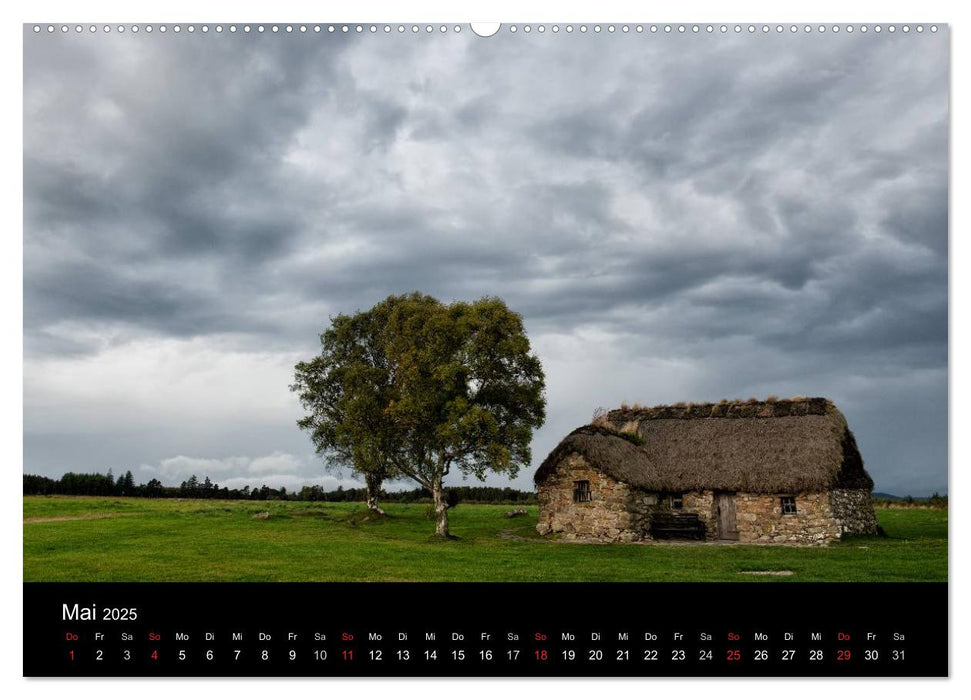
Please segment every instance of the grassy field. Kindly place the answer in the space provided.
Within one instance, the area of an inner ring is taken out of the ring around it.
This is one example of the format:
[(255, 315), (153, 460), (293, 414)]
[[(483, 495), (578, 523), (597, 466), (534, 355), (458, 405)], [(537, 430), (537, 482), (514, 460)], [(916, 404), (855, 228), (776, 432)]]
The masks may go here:
[[(878, 509), (877, 515), (888, 537), (857, 537), (825, 547), (793, 547), (737, 545), (625, 545), (573, 544), (540, 537), (534, 532), (538, 508), (530, 507), (528, 517), (510, 519), (502, 516), (513, 506), (461, 505), (451, 512), (451, 530), (459, 539), (441, 542), (430, 537), (434, 523), (425, 517), (425, 505), (387, 505), (388, 519), (370, 520), (361, 504), (331, 503), (168, 500), (80, 497), (24, 497), (24, 581), (713, 581), (947, 581), (947, 509)], [(739, 572), (792, 570), (792, 576), (750, 576)]]

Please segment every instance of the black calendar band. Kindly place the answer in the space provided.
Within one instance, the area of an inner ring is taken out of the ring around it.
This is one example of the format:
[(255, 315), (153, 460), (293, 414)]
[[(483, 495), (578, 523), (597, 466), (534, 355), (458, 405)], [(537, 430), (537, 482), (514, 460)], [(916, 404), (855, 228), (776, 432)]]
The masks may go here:
[(762, 677), (946, 676), (948, 672), (948, 591), (946, 583), (812, 584), (759, 582), (734, 584), (594, 583), (24, 583), (24, 676), (258, 676), (375, 677), (494, 676)]

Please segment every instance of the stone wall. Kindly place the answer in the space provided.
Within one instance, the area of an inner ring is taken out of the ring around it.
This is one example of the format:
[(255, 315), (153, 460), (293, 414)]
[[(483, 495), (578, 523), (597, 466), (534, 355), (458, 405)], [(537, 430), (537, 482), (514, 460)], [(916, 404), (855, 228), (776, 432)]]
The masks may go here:
[[(537, 530), (540, 534), (561, 533), (568, 540), (589, 539), (607, 542), (626, 542), (652, 539), (650, 535), (651, 515), (660, 510), (670, 511), (669, 501), (656, 493), (643, 491), (619, 482), (591, 467), (581, 455), (573, 454), (565, 458), (550, 480), (538, 487), (540, 513)], [(713, 511), (713, 497), (711, 492), (683, 494), (683, 509), (678, 513), (696, 513), (705, 524), (707, 539), (714, 539), (716, 535)], [(589, 481), (592, 501), (579, 503), (573, 500), (574, 481)]]
[(630, 527), (634, 540), (653, 540), (650, 531), (651, 519), (654, 513), (659, 512), (682, 514), (696, 514), (706, 527), (706, 539), (715, 539), (716, 535), (713, 511), (713, 495), (711, 491), (703, 492), (690, 492), (682, 494), (682, 510), (671, 510), (669, 498), (671, 494), (659, 494), (631, 488), (631, 498), (629, 508), (631, 515)]
[[(564, 539), (597, 539), (605, 541), (631, 541), (637, 538), (632, 528), (631, 491), (626, 484), (620, 483), (592, 468), (581, 455), (571, 454), (563, 460), (551, 478), (538, 487), (540, 514), (537, 530), (540, 534), (559, 532), (564, 534)], [(592, 501), (579, 503), (573, 501), (574, 481), (589, 481)]]
[[(608, 542), (627, 542), (652, 539), (649, 532), (652, 513), (669, 509), (668, 501), (657, 494), (630, 487), (592, 468), (580, 454), (566, 456), (549, 480), (538, 487), (540, 514), (537, 530), (540, 534), (561, 533), (568, 540), (587, 539)], [(737, 493), (735, 497), (739, 543), (820, 544), (839, 539), (842, 534), (874, 534), (878, 529), (869, 491), (861, 490), (836, 490), (795, 495), (796, 514), (782, 514), (781, 495)], [(713, 491), (683, 493), (683, 514), (695, 513), (705, 523), (707, 540), (715, 540), (718, 534)], [(588, 502), (573, 502), (574, 481), (589, 481), (592, 499)]]
[(878, 526), (870, 492), (863, 489), (835, 489), (829, 493), (832, 511), (841, 529), (841, 534), (876, 534)]
[(700, 520), (705, 523), (706, 529), (706, 540), (717, 540), (717, 524), (715, 515), (714, 500), (714, 495), (712, 491), (705, 491), (703, 492), (690, 492), (683, 495), (683, 512), (697, 514)]
[(828, 492), (795, 494), (796, 514), (782, 514), (781, 496), (743, 493), (736, 494), (736, 517), (740, 542), (810, 544), (821, 544), (840, 538), (841, 528), (834, 516)]
[(630, 497), (628, 503), (628, 510), (631, 516), (629, 527), (629, 537), (634, 540), (649, 539), (650, 519), (653, 512), (663, 506), (659, 502), (658, 494), (650, 492), (645, 492), (633, 487), (630, 491)]

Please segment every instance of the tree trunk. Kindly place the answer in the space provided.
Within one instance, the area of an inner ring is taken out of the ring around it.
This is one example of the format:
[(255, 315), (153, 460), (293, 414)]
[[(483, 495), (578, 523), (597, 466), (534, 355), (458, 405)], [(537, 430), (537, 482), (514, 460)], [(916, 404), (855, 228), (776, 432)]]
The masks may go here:
[(436, 520), (436, 535), (446, 538), (450, 537), (448, 526), (448, 516), (447, 514), (448, 506), (445, 501), (445, 495), (440, 478), (433, 483), (432, 491)]
[(385, 511), (378, 506), (377, 500), (380, 488), (382, 482), (380, 478), (370, 473), (365, 472), (366, 492), (366, 504), (369, 511), (379, 515), (385, 515)]

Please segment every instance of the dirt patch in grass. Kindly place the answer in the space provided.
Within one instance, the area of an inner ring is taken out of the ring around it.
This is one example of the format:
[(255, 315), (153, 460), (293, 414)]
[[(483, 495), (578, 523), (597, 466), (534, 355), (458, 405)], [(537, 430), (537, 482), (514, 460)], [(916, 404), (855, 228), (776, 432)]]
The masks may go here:
[(49, 522), (76, 521), (112, 518), (125, 516), (136, 515), (131, 513), (110, 513), (108, 514), (89, 514), (73, 516), (30, 517), (23, 520), (24, 524), (42, 523)]
[(745, 575), (770, 576), (791, 576), (795, 573), (790, 570), (753, 570), (749, 571), (741, 571), (738, 573)]
[(347, 516), (344, 520), (350, 527), (355, 527), (372, 523), (384, 523), (393, 519), (393, 516), (386, 514), (380, 514), (368, 511), (354, 512)]

